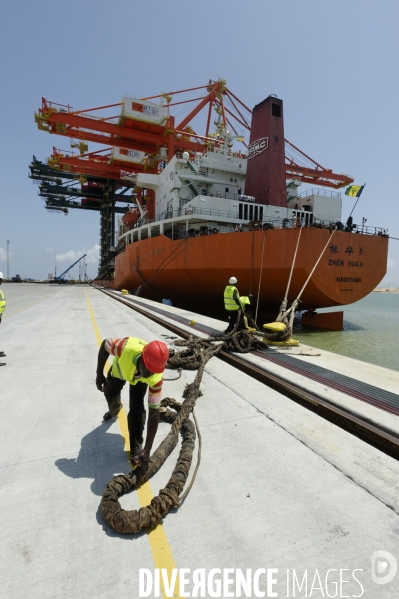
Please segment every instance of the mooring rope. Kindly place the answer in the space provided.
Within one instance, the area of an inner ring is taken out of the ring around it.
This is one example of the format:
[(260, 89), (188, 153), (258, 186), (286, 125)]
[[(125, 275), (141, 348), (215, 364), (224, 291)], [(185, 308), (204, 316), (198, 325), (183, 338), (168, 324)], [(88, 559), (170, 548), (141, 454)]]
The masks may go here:
[(276, 319), (276, 322), (281, 322), (284, 316), (285, 311), (287, 310), (288, 296), (290, 286), (293, 272), (296, 260), (297, 253), (301, 236), (302, 228), (300, 226), (296, 247), (294, 254), (293, 261), (291, 266), (290, 273), (285, 294), (283, 301), (280, 307), (279, 315)]
[(264, 247), (265, 243), (266, 231), (265, 229), (264, 231), (262, 247), (261, 266), (259, 280), (259, 282), (257, 300), (255, 316), (255, 322), (257, 325), (257, 318), (259, 302), (260, 292), (261, 281), (262, 277), (263, 269)]
[[(100, 509), (103, 518), (115, 531), (125, 534), (131, 533), (138, 534), (142, 529), (156, 526), (172, 507), (178, 507), (187, 496), (193, 485), (198, 471), (201, 457), (201, 441), (198, 424), (194, 411), (197, 398), (201, 396), (200, 385), (207, 362), (221, 351), (231, 351), (243, 353), (257, 349), (267, 349), (267, 345), (261, 341), (252, 333), (237, 330), (240, 321), (239, 317), (232, 334), (202, 340), (191, 337), (187, 340), (178, 340), (173, 344), (187, 348), (178, 352), (171, 348), (168, 364), (169, 368), (179, 368), (196, 369), (197, 373), (193, 382), (187, 385), (183, 393), (184, 400), (181, 404), (172, 398), (162, 399), (161, 406), (167, 410), (161, 413), (162, 418), (171, 424), (171, 430), (152, 455), (145, 475), (138, 479), (136, 471), (113, 478), (108, 484), (101, 500)], [(118, 499), (125, 493), (144, 483), (157, 473), (177, 444), (180, 431), (182, 435), (182, 444), (176, 465), (168, 482), (150, 504), (137, 510), (123, 510)], [(187, 480), (194, 450), (196, 433), (195, 428), (198, 430), (199, 444), (197, 463), (192, 479), (185, 492), (182, 492)], [(188, 416), (193, 413), (195, 426)]]
[(312, 276), (323, 255), (329, 244), (335, 232), (335, 228), (331, 234), (329, 238), (317, 260), (315, 264), (298, 295), (288, 310), (287, 310), (282, 314), (280, 316), (282, 322), (287, 318), (290, 313), (290, 319), (287, 328), (290, 328), (292, 330), (295, 313), (296, 308), (300, 300), (301, 296)]

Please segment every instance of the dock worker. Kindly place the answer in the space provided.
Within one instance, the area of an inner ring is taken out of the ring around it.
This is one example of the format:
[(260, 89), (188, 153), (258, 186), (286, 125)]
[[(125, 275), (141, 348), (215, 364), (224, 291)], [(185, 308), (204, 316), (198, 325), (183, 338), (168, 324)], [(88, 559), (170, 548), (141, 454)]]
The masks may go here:
[(229, 279), (229, 285), (226, 286), (224, 293), (224, 300), (225, 310), (227, 311), (229, 322), (228, 328), (224, 332), (227, 334), (233, 330), (236, 323), (238, 312), (241, 306), (240, 301), (240, 296), (238, 290), (235, 286), (237, 282), (236, 276)]
[(243, 313), (243, 325), (247, 330), (251, 330), (255, 331), (259, 329), (254, 320), (251, 311), (251, 303), (253, 299), (253, 295), (249, 294), (248, 296), (241, 296), (240, 299), (241, 308)]
[[(143, 476), (147, 471), (152, 447), (158, 427), (160, 402), (161, 402), (163, 375), (169, 355), (168, 349), (165, 343), (161, 341), (152, 341), (148, 343), (141, 339), (133, 337), (111, 338), (103, 340), (99, 350), (98, 357), (96, 383), (98, 390), (103, 391), (108, 404), (109, 411), (103, 416), (103, 420), (107, 421), (117, 416), (122, 408), (121, 397), (121, 391), (127, 381), (129, 385), (129, 402), (128, 425), (130, 444), (130, 455), (133, 466), (140, 466), (139, 476)], [(143, 449), (143, 435), (146, 417), (146, 411), (144, 405), (144, 398), (148, 387), (148, 400), (149, 416), (148, 414), (146, 441)], [(106, 379), (104, 375), (104, 368), (109, 355), (114, 356), (113, 362)]]
[[(6, 302), (5, 299), (4, 294), (0, 289), (0, 323), (1, 325), (2, 316), (6, 306)], [(3, 274), (4, 273), (0, 272), (0, 285), (2, 284), (3, 280)], [(2, 351), (0, 351), (0, 356), (5, 356), (5, 353)]]

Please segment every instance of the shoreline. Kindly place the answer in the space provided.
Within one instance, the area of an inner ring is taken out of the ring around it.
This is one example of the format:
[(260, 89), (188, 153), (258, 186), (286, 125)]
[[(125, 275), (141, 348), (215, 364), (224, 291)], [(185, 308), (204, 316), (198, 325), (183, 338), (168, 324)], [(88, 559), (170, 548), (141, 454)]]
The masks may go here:
[(373, 292), (386, 293), (399, 293), (399, 288), (390, 288), (380, 287), (382, 288), (377, 288), (373, 290)]

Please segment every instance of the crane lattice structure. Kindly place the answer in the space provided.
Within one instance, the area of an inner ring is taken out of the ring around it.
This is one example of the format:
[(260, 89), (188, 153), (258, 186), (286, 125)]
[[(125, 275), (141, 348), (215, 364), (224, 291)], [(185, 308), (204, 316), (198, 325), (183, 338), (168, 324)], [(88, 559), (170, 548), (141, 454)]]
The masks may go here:
[[(134, 183), (126, 181), (120, 189), (114, 180), (110, 180), (98, 177), (88, 177), (86, 183), (82, 184), (76, 178), (76, 174), (52, 168), (47, 164), (40, 161), (34, 155), (30, 167), (29, 177), (39, 184), (39, 196), (45, 198), (45, 207), (48, 211), (52, 211), (67, 214), (70, 209), (75, 209), (96, 212), (100, 212), (100, 248), (99, 271), (106, 276), (112, 274), (114, 263), (114, 254), (112, 248), (114, 246), (115, 214), (124, 215), (127, 210), (126, 204), (132, 203), (134, 199), (131, 194)], [(125, 206), (117, 206), (116, 202), (125, 204)]]

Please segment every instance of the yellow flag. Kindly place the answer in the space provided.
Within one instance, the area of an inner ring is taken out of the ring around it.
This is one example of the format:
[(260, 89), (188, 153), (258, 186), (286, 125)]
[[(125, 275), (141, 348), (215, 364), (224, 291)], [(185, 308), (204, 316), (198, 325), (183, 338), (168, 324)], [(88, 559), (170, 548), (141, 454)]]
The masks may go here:
[(363, 186), (359, 186), (351, 185), (346, 189), (345, 194), (351, 197), (359, 197), (362, 192), (364, 185)]

